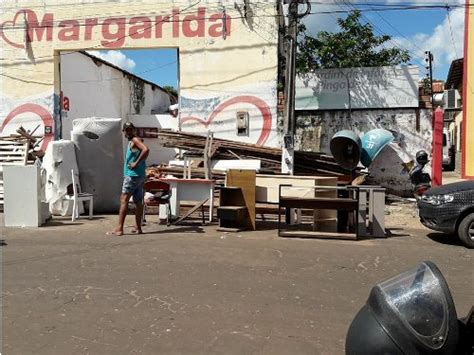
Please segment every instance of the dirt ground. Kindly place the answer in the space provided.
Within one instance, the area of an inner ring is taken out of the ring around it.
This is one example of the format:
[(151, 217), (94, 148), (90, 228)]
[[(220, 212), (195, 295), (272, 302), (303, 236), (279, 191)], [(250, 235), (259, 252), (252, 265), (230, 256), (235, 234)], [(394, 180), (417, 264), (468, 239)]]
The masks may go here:
[(365, 300), (374, 284), (415, 266), (425, 259), (436, 263), (448, 281), (460, 316), (465, 315), (473, 304), (474, 292), (473, 251), (464, 248), (452, 237), (430, 232), (419, 224), (412, 204), (391, 204), (386, 211), (386, 221), (390, 231), (390, 238), (355, 241), (277, 238), (274, 226), (266, 225), (256, 232), (228, 233), (218, 232), (216, 226), (158, 226), (156, 216), (150, 217), (143, 236), (127, 235), (123, 237), (108, 237), (103, 234), (114, 225), (115, 216), (98, 217), (92, 221), (81, 219), (75, 223), (60, 218), (39, 229), (4, 229), (2, 233), (3, 283), (3, 354), (326, 354), (343, 354), (346, 331), (352, 319)]

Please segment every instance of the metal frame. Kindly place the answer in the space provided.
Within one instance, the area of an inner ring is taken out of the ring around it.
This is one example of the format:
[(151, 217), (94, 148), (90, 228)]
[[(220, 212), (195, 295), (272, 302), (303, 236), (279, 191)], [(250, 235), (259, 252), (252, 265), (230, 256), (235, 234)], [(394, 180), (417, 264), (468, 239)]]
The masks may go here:
[[(361, 236), (365, 235), (365, 222), (363, 225), (361, 221), (365, 221), (365, 219), (361, 219), (361, 214), (360, 210), (361, 202), (360, 204), (359, 188), (356, 186), (318, 186), (306, 187), (290, 185), (279, 185), (279, 191), (278, 214), (278, 236), (281, 237), (281, 205), (282, 189), (287, 188), (304, 188), (318, 190), (343, 190), (352, 191), (354, 201), (358, 201), (357, 206), (353, 212), (356, 221), (355, 232), (356, 240)], [(342, 237), (346, 234), (350, 233), (335, 233)]]

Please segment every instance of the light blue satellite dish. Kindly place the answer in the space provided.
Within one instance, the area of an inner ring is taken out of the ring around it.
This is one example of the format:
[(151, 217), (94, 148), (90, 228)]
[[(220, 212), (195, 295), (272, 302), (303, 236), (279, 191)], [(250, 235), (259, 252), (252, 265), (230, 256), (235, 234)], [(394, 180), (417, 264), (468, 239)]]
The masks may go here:
[(365, 167), (369, 167), (379, 153), (389, 144), (394, 140), (393, 134), (387, 130), (383, 129), (375, 129), (366, 133), (362, 138), (362, 143), (361, 162)]

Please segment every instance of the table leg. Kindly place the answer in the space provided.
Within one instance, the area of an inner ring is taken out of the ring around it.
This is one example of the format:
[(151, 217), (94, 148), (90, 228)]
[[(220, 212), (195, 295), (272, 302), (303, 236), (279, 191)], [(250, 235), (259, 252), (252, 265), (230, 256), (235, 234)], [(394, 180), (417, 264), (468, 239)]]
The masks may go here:
[(170, 202), (171, 218), (174, 219), (179, 218), (179, 198), (178, 193), (179, 193), (178, 189), (178, 185), (176, 183), (172, 183), (170, 184), (171, 194)]
[(214, 200), (214, 187), (212, 186), (210, 186), (209, 197), (209, 222), (212, 223), (213, 218)]

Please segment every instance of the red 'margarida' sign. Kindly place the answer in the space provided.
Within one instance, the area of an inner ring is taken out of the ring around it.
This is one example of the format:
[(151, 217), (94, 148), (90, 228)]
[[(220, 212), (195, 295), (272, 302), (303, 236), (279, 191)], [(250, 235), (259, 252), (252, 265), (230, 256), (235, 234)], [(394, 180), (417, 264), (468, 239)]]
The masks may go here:
[[(189, 38), (196, 37), (218, 37), (231, 35), (231, 18), (223, 13), (216, 13), (208, 14), (206, 7), (199, 7), (195, 13), (187, 13), (184, 17), (177, 8), (172, 9), (170, 14), (164, 14), (156, 16), (136, 16), (128, 18), (124, 16), (104, 18), (69, 19), (55, 22), (54, 14), (46, 12), (41, 18), (32, 9), (23, 9), (18, 11), (13, 18), (0, 24), (0, 39), (16, 48), (25, 48), (24, 42), (14, 40), (13, 32), (24, 27), (26, 32), (26, 40), (30, 42), (53, 41), (67, 42), (100, 40), (102, 46), (108, 48), (119, 48), (123, 46), (127, 38), (134, 40), (139, 39), (158, 39), (163, 38), (165, 26), (169, 26), (172, 38), (185, 37)], [(100, 27), (100, 31), (93, 30)]]

